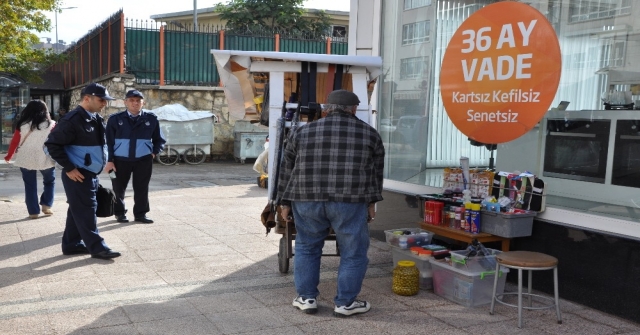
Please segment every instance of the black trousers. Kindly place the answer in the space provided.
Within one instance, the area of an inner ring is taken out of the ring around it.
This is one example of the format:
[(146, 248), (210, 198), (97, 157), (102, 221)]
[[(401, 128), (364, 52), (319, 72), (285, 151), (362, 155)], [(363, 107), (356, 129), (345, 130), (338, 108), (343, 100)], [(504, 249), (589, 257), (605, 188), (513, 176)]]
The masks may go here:
[(76, 182), (70, 179), (64, 171), (61, 172), (61, 179), (63, 183), (69, 206), (68, 207), (65, 229), (62, 238), (62, 252), (70, 251), (80, 246), (85, 245), (92, 255), (108, 249), (109, 249), (101, 236), (97, 227), (96, 208), (97, 208), (96, 193), (98, 186), (98, 179), (96, 174), (83, 169), (78, 169), (84, 177), (83, 182)]
[(114, 160), (116, 171), (116, 178), (112, 180), (112, 187), (117, 199), (114, 208), (114, 214), (117, 216), (123, 215), (127, 212), (124, 201), (125, 193), (127, 187), (130, 179), (132, 178), (132, 183), (134, 194), (134, 204), (133, 211), (134, 217), (143, 217), (150, 209), (148, 196), (149, 184), (152, 173), (153, 160), (151, 154), (134, 161), (120, 160), (116, 157)]

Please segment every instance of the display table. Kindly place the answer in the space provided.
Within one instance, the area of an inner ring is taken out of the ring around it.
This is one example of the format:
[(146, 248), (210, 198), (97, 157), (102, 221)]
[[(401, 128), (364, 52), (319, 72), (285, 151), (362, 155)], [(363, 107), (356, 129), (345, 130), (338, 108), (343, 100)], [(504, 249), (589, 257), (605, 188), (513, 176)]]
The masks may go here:
[(502, 251), (509, 251), (510, 239), (485, 233), (472, 234), (461, 230), (449, 228), (450, 227), (437, 226), (425, 223), (421, 223), (421, 229), (429, 231), (437, 235), (459, 241), (465, 242), (471, 244), (474, 239), (477, 239), (480, 243), (491, 242), (501, 242), (502, 246)]

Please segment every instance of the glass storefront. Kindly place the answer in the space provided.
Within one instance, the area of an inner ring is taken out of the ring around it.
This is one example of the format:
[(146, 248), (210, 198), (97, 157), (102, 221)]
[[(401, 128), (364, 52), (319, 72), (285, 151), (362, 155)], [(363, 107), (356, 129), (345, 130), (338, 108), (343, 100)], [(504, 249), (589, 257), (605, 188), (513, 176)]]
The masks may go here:
[(10, 143), (14, 130), (14, 122), (17, 116), (27, 104), (30, 99), (29, 96), (29, 89), (25, 82), (16, 76), (4, 73), (0, 73), (0, 115), (2, 122), (0, 129), (0, 136), (1, 140), (0, 147), (0, 151), (6, 151)]
[[(632, 150), (640, 139), (640, 63), (636, 62), (640, 53), (640, 21), (636, 20), (640, 10), (640, 2), (628, 0), (547, 0), (519, 1), (534, 8), (544, 15), (556, 32), (562, 56), (562, 67), (559, 87), (547, 114), (538, 126), (519, 139), (498, 145), (497, 151), (492, 152), (484, 146), (472, 145), (468, 138), (454, 126), (443, 105), (439, 83), (444, 54), (453, 35), (464, 21), (483, 7), (500, 1), (383, 0), (381, 9), (380, 52), (383, 59), (383, 74), (379, 79), (378, 128), (385, 142), (387, 153), (385, 176), (386, 180), (415, 186), (442, 187), (441, 168), (460, 165), (460, 156), (469, 157), (471, 167), (487, 167), (493, 154), (497, 169), (508, 171), (531, 171), (548, 182), (547, 205), (565, 207), (637, 221), (640, 217), (640, 200), (637, 183), (630, 176), (640, 175), (640, 154)], [(572, 129), (582, 124), (588, 136), (601, 122), (610, 125), (595, 137), (599, 142), (564, 136), (563, 130), (553, 130), (548, 126), (558, 124), (558, 129)], [(578, 147), (552, 148), (556, 156), (545, 154), (545, 145), (557, 145), (568, 143)], [(589, 171), (597, 168), (597, 179), (575, 176), (575, 171)], [(555, 108), (563, 101), (570, 106), (566, 112)], [(576, 160), (557, 156), (564, 152), (568, 154), (576, 153)], [(597, 164), (592, 167), (574, 166), (579, 161)], [(557, 157), (556, 162), (544, 161), (550, 157)], [(545, 173), (545, 166), (554, 168)]]

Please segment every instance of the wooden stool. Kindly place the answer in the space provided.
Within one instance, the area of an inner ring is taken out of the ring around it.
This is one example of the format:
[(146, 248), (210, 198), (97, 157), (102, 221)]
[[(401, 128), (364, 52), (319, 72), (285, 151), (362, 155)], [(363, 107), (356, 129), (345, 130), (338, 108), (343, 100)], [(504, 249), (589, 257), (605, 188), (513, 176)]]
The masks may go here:
[[(498, 282), (498, 276), (496, 275), (494, 280), (493, 295), (491, 305), (490, 314), (493, 315), (496, 301), (505, 305), (518, 308), (518, 327), (522, 329), (522, 309), (536, 310), (556, 307), (557, 319), (558, 324), (562, 324), (561, 314), (559, 307), (558, 279), (557, 270), (557, 266), (558, 262), (557, 258), (542, 253), (526, 251), (512, 251), (506, 252), (496, 255), (496, 274), (501, 266), (518, 270), (518, 292), (496, 294)], [(532, 271), (541, 270), (550, 270), (553, 269), (554, 283), (554, 299), (536, 294), (532, 294)], [(532, 307), (532, 297), (535, 296), (542, 299), (553, 300), (554, 303), (538, 307)], [(522, 270), (529, 270), (528, 275), (528, 293), (522, 293)], [(507, 303), (502, 300), (502, 296), (507, 295), (514, 295), (518, 294), (518, 304), (516, 305)], [(523, 306), (522, 299), (523, 294), (529, 297), (529, 306)]]

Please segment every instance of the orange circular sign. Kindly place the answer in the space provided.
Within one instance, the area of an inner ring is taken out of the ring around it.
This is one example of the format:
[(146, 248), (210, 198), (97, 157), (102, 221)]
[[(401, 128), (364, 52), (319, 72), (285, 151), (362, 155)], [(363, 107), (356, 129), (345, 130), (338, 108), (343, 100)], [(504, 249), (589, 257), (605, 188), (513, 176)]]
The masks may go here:
[(508, 142), (521, 136), (534, 127), (544, 116), (556, 94), (561, 74), (561, 55), (559, 43), (554, 29), (545, 17), (537, 10), (529, 5), (516, 2), (502, 2), (489, 5), (479, 10), (462, 23), (451, 39), (444, 55), (440, 77), (441, 96), (446, 110), (454, 125), (468, 137), (481, 143), (494, 144)]

